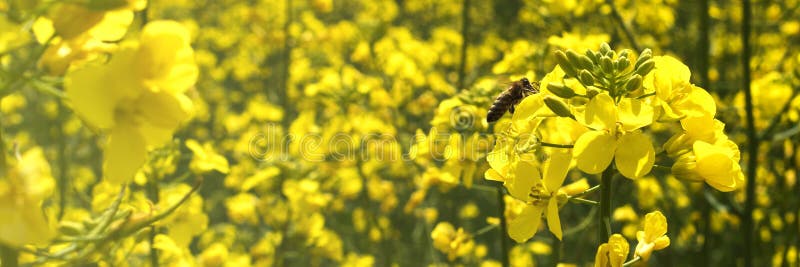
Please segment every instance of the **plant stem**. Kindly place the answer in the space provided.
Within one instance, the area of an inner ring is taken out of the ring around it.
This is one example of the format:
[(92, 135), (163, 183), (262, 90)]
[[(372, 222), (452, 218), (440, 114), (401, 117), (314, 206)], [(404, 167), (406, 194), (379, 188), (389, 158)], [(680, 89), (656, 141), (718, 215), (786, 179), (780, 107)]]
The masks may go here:
[(622, 29), (634, 50), (641, 51), (640, 45), (638, 43), (632, 31), (625, 22), (621, 15), (616, 8), (613, 0), (607, 0), (606, 3), (611, 7), (612, 16), (616, 21)]
[(599, 220), (598, 241), (602, 243), (607, 240), (611, 234), (610, 218), (611, 216), (611, 188), (612, 180), (614, 173), (613, 167), (610, 165), (601, 173), (601, 183), (600, 187), (601, 191), (600, 207)]
[(18, 261), (19, 252), (16, 250), (6, 245), (2, 244), (0, 244), (0, 261), (2, 261), (2, 267), (14, 267), (19, 266)]
[(568, 144), (570, 145), (559, 144), (555, 144), (543, 142), (538, 143), (542, 146), (548, 147), (561, 148), (573, 148), (574, 145)]
[(744, 267), (753, 267), (753, 233), (754, 225), (752, 213), (754, 208), (755, 192), (755, 178), (757, 167), (757, 158), (759, 142), (754, 123), (753, 101), (752, 100), (750, 69), (750, 39), (751, 8), (749, 0), (742, 0), (742, 16), (741, 33), (742, 51), (743, 87), (745, 98), (745, 106), (747, 126), (746, 132), (748, 141), (748, 155), (746, 191), (746, 198), (743, 219), (742, 235), (744, 236), (743, 245)]
[(464, 88), (464, 81), (466, 73), (466, 66), (468, 41), (469, 41), (468, 35), (469, 25), (469, 14), (470, 4), (471, 0), (463, 0), (462, 11), (462, 25), (461, 32), (462, 42), (460, 54), (460, 60), (458, 72), (458, 86), (457, 90), (460, 90)]
[(634, 258), (629, 261), (626, 262), (621, 266), (625, 267), (632, 266), (636, 263), (642, 260), (642, 258), (638, 256), (635, 256)]
[(500, 235), (501, 249), (502, 254), (501, 256), (502, 266), (506, 267), (510, 266), (509, 255), (509, 249), (506, 235), (508, 231), (507, 226), (507, 222), (505, 216), (505, 208), (504, 193), (501, 186), (497, 186), (497, 196), (499, 212), (500, 223), (501, 231)]
[[(152, 267), (156, 267), (159, 266), (158, 255), (158, 251), (154, 247), (154, 240), (157, 234), (155, 225), (151, 225), (149, 235), (150, 251), (149, 257)], [(147, 194), (149, 199), (155, 204), (157, 204), (159, 200), (159, 193), (158, 182), (157, 177), (149, 177), (151, 178), (147, 185)]]

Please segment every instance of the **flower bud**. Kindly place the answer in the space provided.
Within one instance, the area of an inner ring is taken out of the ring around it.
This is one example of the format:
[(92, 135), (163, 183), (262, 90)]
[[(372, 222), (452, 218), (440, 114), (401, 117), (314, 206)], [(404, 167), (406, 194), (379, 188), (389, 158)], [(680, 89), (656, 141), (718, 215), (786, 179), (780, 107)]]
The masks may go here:
[(693, 147), (692, 146), (694, 141), (692, 137), (684, 133), (680, 133), (673, 136), (664, 143), (663, 147), (665, 151), (670, 158), (675, 158), (692, 151)]
[(641, 75), (641, 76), (645, 76), (654, 68), (655, 64), (655, 62), (651, 59), (650, 59), (641, 64), (636, 70), (635, 73)]
[(650, 49), (645, 49), (640, 55), (635, 64), (634, 67), (638, 69), (639, 66), (648, 60), (652, 58), (652, 53)]
[(613, 73), (614, 69), (613, 68), (613, 64), (611, 58), (607, 56), (604, 56), (600, 58), (600, 65), (604, 73), (610, 74)]
[(594, 97), (595, 96), (600, 93), (600, 90), (597, 88), (593, 86), (591, 87), (587, 87), (586, 94), (587, 92), (587, 97), (590, 99)]
[(63, 234), (67, 236), (75, 236), (79, 235), (84, 232), (85, 232), (85, 228), (83, 224), (81, 223), (69, 221), (63, 221), (59, 223), (58, 227), (58, 231)]
[(579, 59), (580, 55), (576, 53), (576, 52), (572, 50), (568, 50), (566, 53), (566, 55), (569, 61), (572, 65), (577, 67), (578, 69), (580, 68), (584, 68), (583, 64), (581, 63)]
[(590, 50), (586, 50), (585, 55), (586, 56), (593, 62), (599, 62), (599, 54), (594, 51)]
[(566, 86), (563, 84), (551, 82), (547, 84), (547, 89), (553, 94), (562, 98), (568, 99), (573, 97), (576, 95), (574, 91), (570, 88)]
[(584, 55), (582, 55), (578, 58), (581, 68), (590, 70), (594, 69), (595, 64), (594, 64), (590, 58)]
[(588, 86), (589, 85), (593, 85), (595, 80), (594, 79), (594, 78), (590, 72), (586, 70), (581, 70), (578, 77), (583, 84)]
[(601, 42), (600, 52), (605, 55), (606, 54), (611, 51), (610, 45), (604, 42), (602, 44)]
[(701, 182), (705, 179), (699, 175), (696, 170), (697, 166), (696, 157), (694, 153), (688, 153), (681, 155), (673, 165), (671, 169), (672, 174), (678, 179), (688, 181)]
[(629, 55), (630, 51), (631, 50), (625, 49), (621, 51), (619, 55), (621, 57), (619, 58), (625, 57), (626, 59)]
[(565, 117), (574, 118), (569, 109), (566, 103), (559, 99), (551, 96), (545, 96), (543, 100), (546, 106), (557, 115), (561, 117)]
[(643, 77), (638, 74), (634, 74), (627, 82), (625, 86), (626, 90), (629, 92), (639, 89), (642, 85), (642, 78)]
[(574, 66), (569, 61), (567, 56), (563, 51), (559, 50), (555, 52), (555, 55), (557, 62), (568, 76), (570, 76), (574, 77), (577, 73)]
[(621, 55), (615, 63), (615, 67), (618, 72), (620, 72), (624, 70), (629, 66), (630, 66), (630, 60), (626, 57)]

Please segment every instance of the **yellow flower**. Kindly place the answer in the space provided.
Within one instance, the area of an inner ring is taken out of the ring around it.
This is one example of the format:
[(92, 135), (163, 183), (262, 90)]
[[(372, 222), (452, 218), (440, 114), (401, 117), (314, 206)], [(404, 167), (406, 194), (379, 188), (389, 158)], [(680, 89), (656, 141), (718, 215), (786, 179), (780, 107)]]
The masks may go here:
[(186, 145), (194, 154), (194, 155), (190, 164), (190, 168), (196, 173), (203, 173), (212, 170), (216, 170), (224, 174), (229, 173), (229, 167), (227, 159), (223, 156), (216, 153), (212, 147), (208, 143), (202, 146), (195, 140), (191, 139), (186, 141)]
[(183, 93), (196, 82), (198, 71), (193, 58), (193, 51), (189, 44), (188, 30), (175, 21), (153, 21), (144, 27), (139, 43), (124, 43), (106, 65), (90, 65), (71, 71), (65, 78), (65, 89), (77, 113), (89, 124), (97, 128), (109, 131), (109, 140), (105, 150), (104, 175), (110, 182), (119, 183), (129, 181), (144, 162), (149, 148), (159, 146), (170, 139), (177, 126), (189, 117), (192, 109), (191, 100)]
[(714, 188), (723, 192), (727, 192), (735, 190), (743, 186), (745, 182), (741, 167), (738, 163), (740, 158), (738, 147), (735, 143), (729, 140), (724, 140), (713, 145), (703, 141), (697, 141), (693, 143), (692, 152), (681, 155), (671, 169), (673, 174), (678, 178), (693, 181), (704, 181)]
[(514, 197), (528, 203), (517, 217), (509, 223), (509, 236), (516, 241), (522, 243), (533, 237), (538, 230), (542, 213), (546, 213), (548, 228), (558, 239), (562, 239), (562, 232), (558, 210), (558, 202), (557, 193), (565, 179), (572, 159), (571, 153), (557, 150), (550, 154), (550, 158), (544, 162), (543, 169), (529, 161), (518, 161), (513, 181), (506, 185), (510, 194)]
[(41, 149), (35, 148), (26, 152), (15, 163), (11, 163), (7, 171), (0, 180), (0, 242), (16, 246), (21, 246), (27, 244), (44, 244), (54, 236), (54, 231), (49, 225), (41, 207), (43, 201), (51, 195), (55, 185), (54, 179), (51, 175), (50, 167), (45, 159)]
[(463, 228), (459, 228), (457, 231), (452, 224), (445, 222), (439, 222), (431, 233), (434, 248), (448, 255), (448, 260), (453, 261), (457, 257), (467, 255), (471, 253), (474, 247), (474, 242), (469, 234), (465, 232)]
[(713, 98), (708, 92), (701, 88), (690, 84), (690, 78), (691, 74), (688, 67), (678, 60), (669, 56), (656, 56), (652, 59), (655, 63), (655, 67), (653, 71), (645, 77), (644, 85), (656, 91), (655, 92), (657, 97), (655, 106), (660, 108), (658, 115), (658, 120), (669, 120), (682, 119), (688, 117), (697, 117), (708, 116), (713, 117), (716, 112), (716, 105)]
[(626, 177), (631, 179), (638, 178), (649, 173), (655, 160), (655, 153), (650, 138), (636, 129), (652, 124), (653, 112), (651, 107), (636, 99), (624, 98), (616, 104), (609, 94), (601, 93), (590, 100), (583, 113), (577, 113), (576, 117), (579, 122), (594, 130), (585, 133), (579, 137), (574, 145), (574, 150), (578, 168), (587, 173), (594, 174), (600, 173), (607, 168), (614, 158), (618, 171)]
[(597, 252), (594, 265), (596, 267), (621, 267), (627, 258), (629, 250), (629, 243), (621, 234), (615, 234), (610, 236), (608, 242), (600, 245)]
[(110, 51), (115, 45), (106, 43), (120, 40), (126, 33), (129, 26), (133, 21), (134, 11), (144, 9), (146, 1), (136, 0), (136, 3), (122, 3), (113, 8), (99, 8), (69, 3), (58, 4), (49, 16), (38, 18), (33, 25), (33, 30), (38, 42), (43, 43), (55, 36), (41, 58), (40, 65), (54, 75), (62, 75), (72, 63), (89, 59), (94, 55), (100, 52)]
[(653, 251), (663, 249), (670, 245), (670, 241), (669, 237), (665, 235), (667, 231), (667, 221), (663, 214), (659, 211), (655, 211), (647, 214), (645, 217), (644, 226), (644, 231), (637, 231), (637, 237), (638, 243), (635, 250), (635, 254), (641, 257), (645, 261), (647, 261)]

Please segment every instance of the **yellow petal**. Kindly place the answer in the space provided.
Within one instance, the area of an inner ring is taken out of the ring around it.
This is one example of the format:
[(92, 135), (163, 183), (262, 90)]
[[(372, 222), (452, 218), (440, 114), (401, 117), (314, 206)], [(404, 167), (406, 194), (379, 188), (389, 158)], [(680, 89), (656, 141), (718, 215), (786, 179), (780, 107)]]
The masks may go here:
[(538, 230), (544, 208), (533, 205), (527, 205), (518, 216), (514, 220), (509, 223), (508, 235), (518, 243), (523, 243), (532, 237)]
[(115, 106), (119, 97), (114, 90), (109, 90), (106, 86), (108, 81), (100, 78), (105, 76), (105, 72), (102, 66), (96, 66), (92, 65), (84, 68), (69, 72), (64, 79), (65, 90), (68, 97), (71, 101), (74, 109), (85, 121), (96, 127), (109, 129), (113, 124)]
[(574, 146), (574, 155), (578, 168), (583, 171), (590, 174), (596, 174), (602, 172), (610, 163), (613, 158), (614, 153), (617, 148), (617, 143), (614, 137), (602, 131), (589, 131), (579, 137)]
[(493, 169), (490, 168), (489, 170), (488, 168), (484, 174), (484, 178), (487, 180), (502, 182), (506, 181), (505, 180), (498, 172)]
[(651, 124), (654, 116), (654, 109), (648, 104), (646, 104), (639, 100), (630, 98), (623, 98), (619, 103), (619, 120), (622, 124), (623, 129), (627, 131), (631, 131)]
[(642, 177), (650, 172), (654, 163), (655, 157), (655, 152), (649, 137), (639, 132), (633, 132), (620, 137), (615, 155), (615, 161), (617, 168), (623, 176), (633, 179)]
[(613, 99), (607, 94), (601, 93), (591, 99), (587, 105), (583, 114), (576, 114), (576, 118), (587, 127), (597, 130), (606, 129), (615, 129), (618, 116), (617, 106), (615, 104)]
[(510, 194), (516, 198), (525, 201), (527, 201), (531, 192), (531, 188), (536, 184), (541, 182), (541, 173), (539, 167), (532, 162), (526, 161), (519, 161), (516, 165), (513, 181), (507, 185)]
[(143, 117), (147, 123), (160, 128), (171, 129), (175, 129), (180, 123), (188, 118), (188, 111), (184, 109), (180, 99), (181, 94), (173, 94), (165, 91), (155, 92), (147, 90), (137, 100), (136, 106), (139, 112)]
[(558, 200), (554, 197), (550, 199), (547, 208), (547, 223), (548, 227), (553, 234), (560, 240), (562, 239), (562, 231), (559, 214), (558, 213)]
[(105, 168), (104, 176), (110, 182), (117, 184), (129, 181), (143, 164), (146, 158), (146, 146), (144, 138), (136, 128), (126, 123), (117, 125), (112, 129), (107, 148), (105, 150)]
[(572, 152), (565, 149), (559, 149), (550, 154), (550, 159), (545, 163), (544, 172), (544, 181), (545, 189), (549, 192), (556, 192), (562, 185), (569, 169), (572, 158)]

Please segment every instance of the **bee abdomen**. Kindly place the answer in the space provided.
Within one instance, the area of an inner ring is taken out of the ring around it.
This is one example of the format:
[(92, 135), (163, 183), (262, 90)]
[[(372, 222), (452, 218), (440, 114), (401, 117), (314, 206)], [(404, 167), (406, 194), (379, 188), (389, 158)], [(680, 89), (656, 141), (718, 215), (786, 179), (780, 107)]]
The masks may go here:
[(489, 109), (487, 115), (487, 122), (493, 122), (499, 120), (505, 113), (510, 107), (513, 103), (512, 98), (510, 94), (506, 94), (504, 93), (497, 97), (497, 98), (493, 104)]

